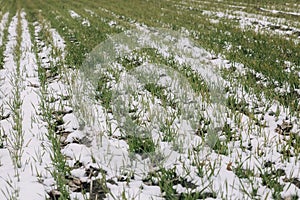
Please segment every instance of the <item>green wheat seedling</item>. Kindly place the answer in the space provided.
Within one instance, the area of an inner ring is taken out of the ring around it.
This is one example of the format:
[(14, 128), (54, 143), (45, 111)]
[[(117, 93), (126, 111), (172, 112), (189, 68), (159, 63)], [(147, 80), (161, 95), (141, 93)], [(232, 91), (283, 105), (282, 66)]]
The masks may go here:
[[(53, 118), (53, 114), (52, 114), (55, 109), (48, 100), (49, 99), (53, 98), (49, 92), (48, 80), (47, 79), (46, 72), (41, 65), (42, 64), (38, 55), (38, 44), (35, 39), (34, 28), (33, 26), (30, 26), (31, 33), (31, 37), (34, 38), (34, 48), (37, 60), (38, 68), (38, 75), (41, 87), (40, 88), (39, 99), (40, 97), (39, 105), (39, 109), (38, 109), (41, 113), (42, 120), (47, 124), (47, 131), (46, 136), (50, 143), (50, 149), (48, 149), (52, 163), (52, 167), (48, 169), (50, 174), (51, 174), (56, 182), (57, 189), (60, 193), (60, 199), (69, 199), (69, 192), (66, 186), (66, 180), (65, 178), (69, 172), (64, 155), (61, 152), (60, 140), (58, 136), (55, 132), (55, 124)], [(41, 163), (42, 154), (37, 154), (36, 159)], [(50, 40), (49, 35), (45, 39)], [(47, 43), (51, 45), (51, 42)], [(57, 73), (52, 71), (51, 73)], [(54, 56), (54, 54), (51, 55)]]
[(39, 148), (35, 150), (35, 157), (32, 158), (36, 161), (35, 162), (39, 163), (40, 166), (43, 162), (43, 156), (45, 155), (45, 151)]
[(12, 86), (16, 89), (12, 92), (13, 98), (8, 104), (9, 107), (12, 112), (12, 130), (10, 134), (11, 136), (12, 137), (8, 138), (8, 142), (11, 148), (11, 154), (14, 165), (17, 168), (21, 168), (22, 164), (21, 157), (22, 159), (24, 140), (24, 135), (22, 125), (22, 106), (23, 102), (21, 98), (21, 93), (23, 89), (22, 86), (22, 79), (20, 73), (20, 47), (21, 27), (20, 20), (18, 20), (17, 30), (18, 34), (17, 39), (17, 44), (15, 47), (15, 51), (14, 51), (17, 56), (15, 59), (16, 65), (16, 71), (10, 75), (12, 75), (12, 76), (10, 81)]
[(69, 193), (66, 187), (66, 182), (65, 178), (69, 173), (67, 164), (64, 156), (61, 151), (60, 141), (58, 136), (56, 135), (55, 130), (55, 125), (52, 118), (52, 113), (53, 109), (50, 104), (46, 101), (46, 95), (42, 92), (40, 107), (42, 107), (42, 114), (43, 120), (47, 123), (47, 127), (48, 131), (46, 135), (51, 144), (50, 154), (50, 158), (52, 162), (53, 168), (50, 172), (50, 173), (54, 178), (56, 182), (58, 188), (61, 194), (61, 199), (68, 199), (69, 197)]
[[(4, 58), (5, 44), (7, 44), (8, 38), (8, 29), (9, 23), (5, 23), (7, 24), (4, 24), (3, 31), (1, 34), (2, 39), (0, 49), (0, 69), (3, 69), (4, 62)], [(11, 20), (10, 16), (6, 17), (9, 19), (7, 20), (8, 22), (10, 18)], [(1, 16), (3, 17), (6, 15)]]
[(20, 191), (18, 187), (11, 177), (8, 177), (7, 180), (3, 180), (6, 182), (6, 186), (5, 188), (1, 188), (1, 191), (3, 195), (4, 195), (7, 200), (17, 200), (19, 199), (19, 195)]

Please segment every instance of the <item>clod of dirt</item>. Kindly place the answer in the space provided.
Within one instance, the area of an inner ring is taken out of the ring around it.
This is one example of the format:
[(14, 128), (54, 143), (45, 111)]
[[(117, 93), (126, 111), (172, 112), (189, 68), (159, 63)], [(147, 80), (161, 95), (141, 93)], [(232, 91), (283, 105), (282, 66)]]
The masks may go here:
[(229, 171), (232, 171), (232, 162), (229, 162), (227, 165), (226, 169)]
[(293, 178), (287, 179), (289, 178), (284, 178), (283, 181), (285, 182), (289, 182), (293, 184), (298, 188), (300, 189), (300, 180), (297, 178)]
[(107, 191), (109, 191), (109, 190), (106, 186), (105, 182), (99, 179), (86, 181), (83, 181), (78, 178), (71, 176), (69, 176), (65, 178), (69, 179), (68, 180), (68, 185), (71, 191), (74, 192), (84, 192), (84, 193), (88, 192), (89, 194), (89, 199), (92, 200), (97, 200), (104, 199), (106, 196)]
[(129, 180), (132, 180), (136, 177), (134, 177), (134, 173), (128, 172), (124, 172), (121, 174), (122, 175), (117, 177), (117, 181), (121, 182), (125, 182)]
[(97, 179), (99, 180), (96, 180), (88, 182), (84, 182), (82, 186), (83, 186), (83, 190), (89, 192), (89, 199), (92, 200), (98, 200), (103, 199), (107, 196), (106, 195), (108, 188), (103, 184), (101, 180)]
[(106, 174), (107, 172), (105, 170), (93, 167), (94, 166), (91, 166), (87, 169), (86, 170), (85, 175), (89, 177), (90, 179), (93, 175), (93, 177), (97, 177), (99, 174), (100, 173), (104, 173)]
[(60, 144), (63, 146), (65, 146), (69, 143), (67, 142), (66, 142), (68, 135), (72, 132), (65, 131), (63, 132), (59, 132), (55, 133), (61, 135), (60, 140)]
[(186, 198), (187, 196), (191, 197), (192, 195), (193, 199), (200, 199), (215, 198), (217, 197), (215, 193), (210, 192), (196, 193), (195, 192), (190, 194), (182, 193), (179, 195), (178, 194), (178, 199), (181, 200), (188, 199)]
[(275, 162), (268, 161), (264, 163), (264, 166), (265, 168), (272, 167), (273, 164), (274, 166)]
[(65, 128), (62, 126), (56, 126), (55, 125), (54, 130), (56, 133), (56, 134), (61, 135), (64, 130), (65, 132)]
[(191, 181), (186, 180), (188, 179), (181, 178), (177, 180), (175, 180), (174, 179), (173, 184), (176, 185), (180, 184), (181, 185), (185, 187), (186, 188), (195, 189), (199, 186), (195, 184)]
[(49, 196), (51, 200), (58, 200), (59, 199), (61, 195), (60, 191), (59, 191), (55, 189), (54, 189), (49, 192), (48, 193)]
[(81, 192), (82, 188), (82, 183), (78, 178), (74, 178), (68, 182), (69, 187), (72, 192)]
[(283, 200), (290, 200), (299, 199), (299, 196), (295, 195), (290, 195), (288, 196), (283, 198)]
[(73, 113), (73, 110), (71, 109), (67, 109), (69, 110), (63, 110), (53, 111), (52, 114), (58, 116), (64, 116), (64, 115)]
[(285, 171), (282, 169), (278, 169), (275, 171), (273, 171), (273, 175), (279, 176), (283, 176), (286, 175)]
[(300, 182), (298, 178), (293, 178), (291, 182), (297, 187), (300, 189)]
[(277, 114), (273, 111), (270, 111), (268, 114), (271, 116), (275, 116)]
[(46, 79), (53, 79), (59, 75), (56, 71), (55, 73), (47, 71), (46, 74)]
[(208, 131), (203, 128), (202, 130), (202, 128), (198, 128), (195, 133), (196, 135), (204, 137), (202, 136), (206, 136), (205, 135), (207, 132)]
[(0, 121), (3, 120), (4, 120), (10, 117), (10, 113), (9, 113), (5, 115), (0, 115)]
[(74, 143), (76, 143), (83, 144), (88, 147), (91, 147), (92, 146), (91, 142), (92, 144), (92, 140), (89, 138), (85, 136), (86, 137), (84, 137), (80, 139), (74, 138), (73, 144)]
[(112, 179), (108, 179), (106, 182), (111, 184), (112, 185), (118, 185), (117, 182)]
[(56, 117), (55, 118), (55, 122), (54, 122), (56, 126), (59, 126), (64, 124), (64, 122), (62, 118), (63, 117), (58, 116)]
[(276, 132), (282, 135), (288, 135), (292, 129), (293, 127), (292, 123), (291, 123), (284, 121), (283, 122), (280, 126), (280, 124), (277, 124), (277, 128), (275, 130)]
[(83, 166), (84, 166), (84, 164), (78, 160), (73, 164), (73, 168), (79, 168)]
[(38, 84), (29, 82), (27, 86), (29, 87), (38, 88), (41, 86)]

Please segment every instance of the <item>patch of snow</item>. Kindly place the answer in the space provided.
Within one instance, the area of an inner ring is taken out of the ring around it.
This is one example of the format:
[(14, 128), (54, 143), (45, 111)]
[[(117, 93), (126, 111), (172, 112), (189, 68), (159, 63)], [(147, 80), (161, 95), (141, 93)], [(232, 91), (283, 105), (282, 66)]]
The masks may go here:
[(69, 10), (69, 14), (70, 14), (72, 18), (80, 20), (82, 20), (82, 25), (89, 26), (90, 26), (90, 24), (89, 20), (84, 18), (84, 19), (77, 13), (75, 11), (71, 10)]
[[(20, 169), (15, 169), (12, 165), (11, 159), (8, 160), (9, 157), (5, 157), (5, 160), (1, 159), (2, 164), (6, 168), (5, 173), (1, 174), (0, 184), (4, 191), (5, 192), (0, 194), (0, 199), (4, 199), (1, 195), (10, 195), (9, 193), (13, 194), (12, 189), (18, 190), (18, 194), (21, 198), (28, 199), (40, 199), (40, 197), (46, 195), (44, 187), (39, 181), (39, 179), (49, 175), (47, 169), (50, 162), (50, 157), (42, 147), (42, 146), (47, 147), (48, 145), (44, 138), (46, 129), (40, 124), (40, 119), (37, 114), (37, 112), (39, 105), (39, 89), (32, 85), (38, 85), (37, 65), (34, 52), (33, 52), (31, 39), (28, 27), (28, 21), (25, 19), (26, 15), (22, 10), (21, 15), (22, 36), (20, 63), (20, 75), (16, 74), (17, 65), (14, 60), (13, 53), (16, 46), (16, 40), (17, 36), (16, 29), (18, 21), (17, 16), (14, 16), (9, 26), (9, 31), (8, 42), (4, 53), (5, 57), (4, 71), (8, 80), (1, 87), (1, 91), (5, 86), (5, 92), (11, 93), (4, 99), (8, 104), (13, 98), (12, 85), (8, 85), (14, 82), (14, 79), (18, 79), (18, 83), (20, 88), (20, 97), (22, 100), (22, 104), (20, 109), (22, 117), (22, 135), (20, 136), (23, 141), (22, 145), (21, 164), (22, 165)], [(10, 128), (13, 123), (15, 123), (12, 119), (8, 119), (8, 125), (1, 121), (1, 126), (8, 134), (11, 141), (14, 141), (11, 135), (13, 130)], [(12, 188), (1, 181), (10, 181), (15, 188)], [(13, 173), (18, 173), (18, 175), (14, 177)], [(6, 155), (4, 151), (2, 155)]]
[[(279, 34), (288, 36), (289, 35), (300, 32), (300, 29), (297, 28), (290, 25), (288, 26), (283, 24), (290, 23), (292, 23), (283, 18), (277, 18), (260, 15), (251, 14), (246, 12), (240, 11), (233, 11), (231, 15), (229, 11), (223, 12), (219, 11), (215, 11), (203, 10), (202, 14), (204, 15), (211, 16), (215, 16), (218, 18), (225, 18), (239, 21), (241, 29), (245, 29), (249, 27), (253, 28), (256, 32), (260, 31), (265, 30), (274, 34)], [(208, 19), (213, 23), (214, 23), (216, 19), (210, 19), (212, 18)], [(296, 44), (300, 41), (295, 40)], [(294, 24), (299, 26), (299, 23)]]
[[(212, 60), (212, 55), (203, 49), (195, 46), (186, 38), (177, 38), (172, 40), (172, 38), (167, 31), (162, 32), (150, 30), (144, 26), (138, 26), (139, 32), (127, 32), (129, 38), (138, 37), (138, 44), (144, 47), (156, 48), (163, 56), (167, 58), (171, 55), (177, 55), (173, 58), (179, 63), (184, 63), (188, 65), (205, 79), (208, 84), (214, 83), (219, 83), (220, 91), (228, 83), (221, 78), (217, 70), (223, 67), (229, 67), (230, 63), (220, 58)], [(257, 168), (263, 163), (265, 158), (273, 159), (277, 163), (282, 155), (274, 150), (274, 144), (280, 142), (274, 130), (279, 122), (276, 122), (275, 117), (265, 119), (268, 126), (259, 131), (260, 128), (255, 125), (251, 125), (251, 120), (247, 115), (242, 115), (242, 124), (246, 126), (241, 130), (242, 141), (247, 145), (246, 141), (250, 133), (254, 138), (258, 136), (257, 143), (252, 138), (252, 144), (254, 149), (262, 148), (260, 144), (264, 142), (263, 138), (267, 138), (270, 147), (266, 148), (266, 156), (252, 160), (245, 161), (245, 165), (251, 168), (255, 173), (259, 172)], [(231, 112), (222, 107), (222, 103), (218, 106), (216, 102), (209, 106), (205, 105), (206, 112), (204, 116), (210, 119), (214, 125), (218, 125), (222, 127), (226, 120), (226, 114)], [(255, 103), (259, 103), (262, 109), (269, 103), (262, 95), (262, 99), (258, 100), (254, 95), (247, 93), (236, 87), (237, 99), (244, 99), (249, 104), (249, 108), (254, 107)], [(121, 83), (115, 86), (121, 94), (128, 94), (125, 88), (130, 86), (141, 95), (140, 87), (138, 81), (131, 76), (132, 74), (121, 80)], [(216, 180), (214, 183), (214, 188), (218, 188), (222, 191), (226, 191), (226, 188), (219, 184), (220, 182), (229, 181), (228, 183), (232, 184), (239, 180), (235, 177), (233, 180), (231, 173), (223, 167), (223, 171), (216, 175)], [(161, 143), (164, 151), (169, 150), (172, 154), (164, 164), (165, 167), (174, 165), (179, 159), (179, 154), (174, 153), (167, 143), (164, 147)], [(116, 50), (120, 53), (128, 53), (133, 50), (131, 44), (120, 44), (112, 39), (113, 43), (117, 43)], [(236, 161), (239, 160), (241, 155), (244, 159), (248, 155), (240, 150), (239, 148), (237, 152), (234, 148), (230, 154)], [(234, 191), (239, 191), (243, 185), (237, 185), (230, 194), (239, 199), (245, 198), (242, 194)], [(185, 139), (188, 139), (188, 131), (190, 128), (185, 124), (180, 131), (184, 133)], [(147, 69), (151, 68), (151, 64), (146, 64), (145, 68), (141, 69), (143, 75), (148, 77)], [(263, 186), (259, 191), (261, 195), (266, 195), (270, 190)], [(189, 149), (190, 140), (182, 143), (184, 149)], [(289, 114), (281, 111), (280, 118), (284, 119)], [(165, 77), (165, 81), (159, 82), (161, 84), (171, 81)], [(209, 157), (213, 160), (217, 160), (219, 155), (214, 155), (217, 157)], [(156, 108), (150, 104), (151, 111), (155, 111)], [(263, 78), (262, 74), (256, 74), (256, 76)], [(169, 45), (169, 40), (176, 41)], [(234, 126), (233, 120), (229, 125)], [(126, 41), (123, 36), (121, 41)], [(123, 104), (127, 105), (127, 99)], [(216, 181), (221, 178), (223, 181)], [(191, 93), (187, 95), (191, 98)], [(200, 105), (204, 103), (200, 100)], [(176, 90), (172, 87), (171, 91)], [(258, 135), (262, 133), (267, 135)], [(131, 194), (135, 194), (132, 190)], [(125, 77), (122, 73), (122, 78)], [(227, 159), (224, 156), (223, 160)], [(185, 95), (181, 93), (183, 97)]]
[(64, 50), (66, 45), (65, 46), (65, 41), (63, 39), (55, 29), (51, 29), (49, 30), (52, 34), (52, 37), (54, 44), (55, 47), (59, 49), (62, 53), (62, 55), (61, 53), (62, 57), (61, 59), (65, 58), (65, 54)]
[(22, 107), (23, 115), (24, 144), (27, 144), (24, 148), (24, 154), (22, 158), (22, 163), (27, 163), (27, 165), (23, 167), (21, 174), (20, 189), (20, 196), (25, 199), (38, 199), (42, 196), (46, 195), (44, 187), (39, 181), (38, 178), (39, 174), (47, 174), (46, 168), (50, 165), (51, 161), (50, 156), (46, 151), (41, 148), (42, 144), (48, 143), (47, 140), (43, 140), (47, 130), (45, 128), (41, 128), (38, 122), (41, 120), (37, 114), (37, 110), (40, 102), (39, 89), (34, 87), (27, 87), (30, 84), (39, 82), (37, 70), (37, 63), (35, 55), (33, 51), (33, 46), (30, 35), (27, 20), (25, 19), (26, 15), (24, 11), (21, 12), (22, 36), (21, 50), (22, 54), (20, 62), (20, 69), (22, 72), (22, 77), (25, 87), (21, 94), (23, 101)]
[(117, 22), (113, 21), (111, 21), (107, 24), (112, 27), (113, 26), (117, 25)]
[(81, 16), (74, 11), (73, 10), (69, 10), (69, 12), (72, 18), (81, 18)]
[(94, 12), (89, 9), (85, 9), (86, 12), (90, 13), (91, 16), (95, 15), (95, 12)]
[(278, 13), (291, 15), (296, 16), (300, 16), (300, 13), (294, 12), (288, 12), (277, 10), (271, 10), (263, 8), (260, 8), (260, 10), (270, 12), (274, 14), (278, 14)]

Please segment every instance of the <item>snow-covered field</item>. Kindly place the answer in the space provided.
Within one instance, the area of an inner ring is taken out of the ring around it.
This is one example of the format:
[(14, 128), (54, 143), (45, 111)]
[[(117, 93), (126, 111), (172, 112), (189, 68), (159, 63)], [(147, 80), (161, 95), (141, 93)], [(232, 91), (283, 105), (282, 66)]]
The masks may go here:
[(109, 1), (98, 2), (82, 0), (61, 2), (36, 0), (18, 1), (13, 5), (0, 0), (0, 200), (79, 199), (258, 199), (300, 199), (300, 129), (299, 125), (300, 75), (300, 5), (298, 1), (251, 4), (242, 0), (236, 2), (220, 1), (171, 0), (161, 1)]

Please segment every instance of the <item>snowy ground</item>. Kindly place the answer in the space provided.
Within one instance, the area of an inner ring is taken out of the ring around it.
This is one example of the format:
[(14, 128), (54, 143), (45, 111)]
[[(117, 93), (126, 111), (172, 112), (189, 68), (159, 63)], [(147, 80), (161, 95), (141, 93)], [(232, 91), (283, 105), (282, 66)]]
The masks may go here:
[[(299, 119), (297, 113), (293, 113), (277, 101), (266, 99), (263, 91), (259, 99), (251, 90), (245, 91), (242, 86), (224, 78), (221, 74), (221, 69), (231, 69), (232, 63), (221, 55), (217, 56), (195, 44), (191, 38), (193, 30), (174, 31), (150, 27), (129, 18), (128, 19), (102, 7), (100, 12), (109, 13), (110, 19), (101, 18), (102, 22), (113, 28), (127, 30), (118, 20), (128, 20), (132, 29), (119, 34), (112, 34), (89, 53), (81, 66), (76, 68), (69, 66), (66, 60), (68, 55), (67, 40), (50, 23), (44, 15), (31, 23), (25, 10), (21, 10), (9, 17), (9, 13), (1, 13), (0, 30), (0, 46), (5, 46), (3, 67), (0, 72), (0, 199), (68, 199), (65, 194), (72, 199), (249, 199), (296, 199), (300, 197)], [(241, 29), (247, 28), (272, 34), (279, 34), (289, 40), (290, 34), (295, 44), (299, 44), (299, 37), (293, 37), (300, 32), (299, 23), (289, 24), (288, 20), (269, 17), (238, 11), (229, 12), (203, 10), (200, 14), (211, 18), (211, 23), (219, 23), (222, 18), (237, 20)], [(100, 17), (88, 8), (82, 8), (81, 14), (71, 9), (65, 12), (75, 21), (71, 21), (84, 27), (93, 27), (93, 22), (87, 17)], [(199, 76), (203, 78), (198, 81), (207, 87), (211, 98), (210, 102), (195, 90), (190, 80)], [(232, 97), (246, 104), (246, 109), (237, 111), (227, 106), (226, 102)], [(237, 74), (254, 73), (260, 80), (264, 80), (264, 75), (250, 70), (241, 63), (235, 63)], [(265, 12), (300, 16), (298, 12), (259, 8)], [(183, 2), (177, 6), (181, 10), (193, 8)], [(157, 49), (154, 54), (144, 54), (143, 49)], [(110, 98), (110, 105), (104, 104), (105, 98)], [(8, 32), (6, 41), (3, 40), (6, 28)], [(285, 92), (290, 86), (277, 89)], [(103, 85), (99, 87), (99, 77)], [(264, 84), (269, 84), (270, 80), (266, 80)], [(96, 101), (94, 95), (100, 95)]]

